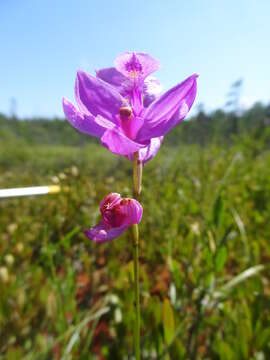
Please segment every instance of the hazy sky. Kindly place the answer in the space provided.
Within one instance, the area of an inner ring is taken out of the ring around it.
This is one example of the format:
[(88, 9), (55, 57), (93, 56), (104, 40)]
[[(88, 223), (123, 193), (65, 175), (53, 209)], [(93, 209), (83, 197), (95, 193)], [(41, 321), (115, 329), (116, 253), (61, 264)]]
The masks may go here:
[(160, 60), (162, 67), (157, 74), (166, 89), (195, 72), (200, 74), (196, 104), (204, 103), (208, 110), (223, 106), (231, 83), (240, 78), (244, 79), (242, 103), (246, 105), (258, 100), (270, 103), (270, 0), (137, 0), (133, 1), (115, 0), (72, 0), (0, 0), (0, 112), (10, 113), (11, 97), (17, 100), (17, 112), (19, 116), (62, 116), (61, 99), (63, 95), (73, 99), (74, 81), (78, 67), (92, 73), (96, 69), (112, 65), (115, 57), (123, 51), (131, 50), (147, 52)]

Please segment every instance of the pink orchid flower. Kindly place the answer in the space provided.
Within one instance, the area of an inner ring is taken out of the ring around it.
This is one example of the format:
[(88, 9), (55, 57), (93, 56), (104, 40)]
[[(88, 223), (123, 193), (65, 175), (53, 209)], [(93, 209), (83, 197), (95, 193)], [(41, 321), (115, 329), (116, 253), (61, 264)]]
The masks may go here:
[(195, 99), (197, 90), (197, 74), (192, 75), (163, 94), (161, 94), (161, 87), (159, 81), (150, 75), (159, 69), (159, 62), (148, 54), (137, 52), (126, 52), (115, 59), (115, 67), (103, 69), (96, 71), (96, 77), (78, 70), (75, 86), (75, 96), (77, 103), (77, 108), (67, 99), (63, 97), (63, 107), (65, 115), (70, 124), (81, 132), (100, 138), (102, 144), (114, 153), (132, 159), (135, 152), (139, 152), (139, 160), (146, 162), (155, 156), (161, 145), (163, 138), (169, 131), (183, 120), (189, 111)]
[(117, 193), (111, 193), (103, 198), (100, 204), (100, 209), (102, 220), (95, 226), (91, 228), (84, 231), (85, 235), (90, 239), (95, 242), (100, 243), (106, 242), (114, 239), (119, 236), (128, 228), (134, 224), (140, 223), (142, 217), (143, 209), (140, 203), (136, 200), (128, 198), (123, 198)]

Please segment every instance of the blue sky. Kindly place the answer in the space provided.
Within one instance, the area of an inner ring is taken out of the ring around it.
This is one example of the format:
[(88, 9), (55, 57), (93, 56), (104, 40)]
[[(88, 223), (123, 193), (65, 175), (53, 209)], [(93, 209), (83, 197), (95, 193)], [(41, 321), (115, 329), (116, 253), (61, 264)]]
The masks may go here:
[(144, 51), (149, 53), (160, 60), (162, 67), (157, 74), (165, 89), (179, 82), (190, 74), (196, 72), (200, 74), (197, 100), (195, 105), (203, 102), (207, 110), (223, 106), (231, 83), (243, 77), (242, 104), (246, 106), (257, 100), (270, 103), (270, 0), (192, 0), (188, 1), (174, 0), (138, 0), (132, 1), (116, 0), (112, 1), (98, 0), (43, 0), (0, 0), (0, 112), (9, 113), (11, 98), (15, 98), (17, 102), (17, 112), (20, 117), (31, 116), (62, 116), (61, 98), (64, 95), (73, 100), (74, 79), (78, 68), (91, 72), (96, 69), (112, 65), (115, 57), (120, 53), (127, 50)]

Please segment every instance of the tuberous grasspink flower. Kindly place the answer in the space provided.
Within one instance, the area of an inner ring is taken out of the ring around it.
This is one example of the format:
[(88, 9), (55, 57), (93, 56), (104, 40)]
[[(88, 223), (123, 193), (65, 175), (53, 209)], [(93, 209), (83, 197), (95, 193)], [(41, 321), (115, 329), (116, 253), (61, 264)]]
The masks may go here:
[(139, 152), (139, 160), (146, 162), (155, 156), (161, 145), (163, 138), (169, 131), (183, 120), (189, 111), (196, 97), (197, 85), (197, 74), (192, 75), (163, 94), (159, 81), (150, 75), (159, 69), (159, 62), (146, 53), (126, 52), (115, 59), (115, 67), (107, 68), (96, 71), (96, 77), (78, 70), (75, 86), (76, 107), (67, 99), (63, 97), (63, 108), (67, 119), (71, 125), (81, 132), (100, 138), (102, 144), (115, 154), (127, 157), (132, 160), (135, 152)]
[(122, 234), (126, 229), (135, 224), (140, 223), (142, 216), (143, 209), (140, 203), (136, 200), (128, 198), (123, 198), (117, 193), (112, 193), (104, 197), (100, 204), (100, 209), (102, 220), (95, 226), (89, 229), (85, 229), (85, 235), (90, 239), (96, 242), (100, 243), (109, 241), (114, 239)]

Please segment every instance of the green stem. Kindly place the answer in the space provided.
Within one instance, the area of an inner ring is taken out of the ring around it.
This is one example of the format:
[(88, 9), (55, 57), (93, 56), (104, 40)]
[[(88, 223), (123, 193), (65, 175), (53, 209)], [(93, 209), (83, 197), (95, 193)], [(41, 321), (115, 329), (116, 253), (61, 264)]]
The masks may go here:
[(138, 224), (134, 225), (132, 229), (134, 243), (133, 241), (134, 264), (134, 288), (135, 298), (136, 318), (135, 327), (134, 340), (136, 359), (137, 360), (141, 359), (140, 358), (140, 301), (139, 280), (139, 239)]
[[(136, 316), (135, 329), (134, 340), (136, 360), (140, 360), (140, 300), (139, 277), (139, 229), (138, 224), (134, 224), (132, 228), (133, 240), (134, 264), (134, 288), (135, 298)], [(142, 163), (138, 159), (138, 153), (135, 153), (133, 163), (133, 195), (137, 201), (139, 199), (139, 195), (141, 190), (142, 170)]]

